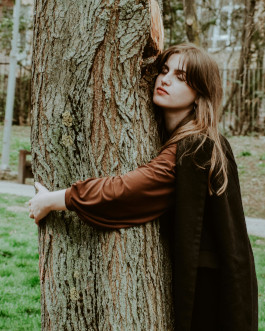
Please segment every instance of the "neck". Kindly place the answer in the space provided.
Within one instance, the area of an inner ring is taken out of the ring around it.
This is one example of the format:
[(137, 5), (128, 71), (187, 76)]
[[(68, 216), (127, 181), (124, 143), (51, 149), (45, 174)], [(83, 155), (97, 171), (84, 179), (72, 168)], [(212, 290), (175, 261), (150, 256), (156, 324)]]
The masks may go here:
[(187, 116), (190, 111), (190, 109), (180, 112), (172, 112), (169, 110), (165, 109), (164, 111), (163, 109), (164, 114), (165, 126), (168, 133), (172, 133), (178, 124)]

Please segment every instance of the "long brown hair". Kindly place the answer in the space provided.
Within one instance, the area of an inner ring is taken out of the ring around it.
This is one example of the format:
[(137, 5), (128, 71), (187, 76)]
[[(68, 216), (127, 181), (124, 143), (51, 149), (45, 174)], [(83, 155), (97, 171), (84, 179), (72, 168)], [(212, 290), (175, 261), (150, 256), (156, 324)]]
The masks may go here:
[[(181, 142), (184, 146), (184, 151), (181, 157), (187, 154), (189, 150), (185, 149), (185, 141), (194, 139), (200, 138), (201, 142), (193, 153), (194, 154), (202, 147), (207, 140), (213, 142), (213, 148), (209, 166), (208, 187), (210, 195), (215, 194), (220, 195), (225, 191), (228, 182), (227, 173), (227, 160), (223, 151), (219, 131), (218, 133), (219, 115), (219, 110), (222, 98), (222, 87), (221, 80), (217, 63), (203, 50), (193, 44), (186, 43), (181, 45), (172, 46), (163, 52), (158, 59), (158, 69), (160, 74), (163, 65), (172, 54), (179, 54), (183, 55), (183, 66), (186, 65), (186, 70), (185, 82), (197, 92), (197, 98), (193, 108), (186, 118), (179, 123), (171, 135), (163, 145), (162, 150), (172, 143)], [(213, 187), (213, 182), (218, 183), (218, 188)]]

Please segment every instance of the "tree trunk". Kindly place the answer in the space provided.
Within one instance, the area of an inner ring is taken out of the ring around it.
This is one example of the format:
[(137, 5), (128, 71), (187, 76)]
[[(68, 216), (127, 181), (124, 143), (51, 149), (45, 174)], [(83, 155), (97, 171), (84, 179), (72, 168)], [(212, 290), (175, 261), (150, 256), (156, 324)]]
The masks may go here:
[[(156, 155), (159, 145), (157, 128), (153, 113), (151, 93), (153, 81), (152, 64), (161, 49), (162, 32), (158, 17), (151, 18), (150, 3), (153, 15), (158, 15), (157, 1), (113, 0), (108, 1), (40, 0), (35, 2), (32, 78), (32, 151), (35, 180), (42, 182), (48, 189), (55, 190), (69, 187), (71, 183), (93, 176), (103, 176), (123, 174), (147, 162)], [(172, 330), (171, 266), (168, 254), (167, 240), (160, 236), (158, 220), (145, 225), (118, 231), (101, 231), (85, 224), (72, 212), (52, 212), (39, 226), (39, 241), (41, 293), (42, 330), (116, 330)]]
[(244, 0), (244, 19), (241, 42), (241, 49), (237, 74), (233, 83), (229, 97), (224, 105), (223, 110), (224, 111), (228, 108), (231, 103), (233, 99), (235, 94), (239, 93), (239, 96), (242, 101), (242, 109), (235, 110), (236, 112), (240, 112), (240, 116), (236, 116), (235, 125), (233, 129), (237, 134), (247, 134), (250, 127), (251, 121), (250, 114), (251, 116), (250, 103), (250, 91), (249, 80), (248, 75), (250, 74), (249, 70), (251, 63), (252, 56), (253, 56), (251, 47), (253, 41), (253, 37), (256, 27), (255, 28), (254, 17), (256, 2), (256, 0)]
[(186, 33), (189, 41), (199, 46), (200, 44), (198, 26), (197, 18), (196, 13), (196, 5), (194, 0), (183, 0), (186, 28)]

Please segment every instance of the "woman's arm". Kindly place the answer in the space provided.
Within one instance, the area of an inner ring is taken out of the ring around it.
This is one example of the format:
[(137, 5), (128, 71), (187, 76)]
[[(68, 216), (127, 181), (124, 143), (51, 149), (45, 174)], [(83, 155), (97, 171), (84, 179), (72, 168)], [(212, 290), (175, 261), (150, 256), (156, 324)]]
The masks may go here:
[(90, 178), (84, 181), (78, 181), (66, 190), (48, 193), (45, 188), (38, 186), (42, 191), (35, 198), (31, 200), (31, 204), (36, 203), (32, 217), (34, 216), (36, 223), (51, 210), (68, 209), (76, 212), (82, 220), (95, 226), (112, 229), (119, 228), (128, 227), (147, 222), (155, 219), (164, 213), (172, 204), (175, 187), (175, 170), (176, 146), (174, 145), (164, 150), (154, 159), (151, 162), (121, 176), (98, 178)]

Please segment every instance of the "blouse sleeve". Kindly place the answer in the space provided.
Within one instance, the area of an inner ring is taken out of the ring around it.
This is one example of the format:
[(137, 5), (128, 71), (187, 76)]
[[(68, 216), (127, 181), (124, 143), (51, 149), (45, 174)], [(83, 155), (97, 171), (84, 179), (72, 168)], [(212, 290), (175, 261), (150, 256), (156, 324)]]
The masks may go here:
[(175, 183), (176, 145), (174, 144), (166, 148), (155, 158), (151, 162), (125, 174), (120, 176), (97, 178), (90, 178), (84, 181), (78, 181), (65, 191), (65, 201), (67, 209), (75, 211), (82, 220), (95, 226), (112, 229), (124, 228), (142, 224), (155, 219), (160, 216), (172, 205), (175, 188)]

